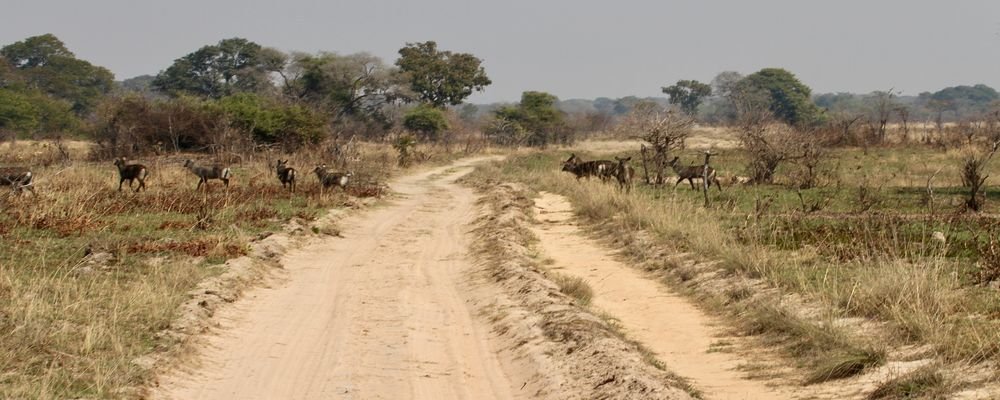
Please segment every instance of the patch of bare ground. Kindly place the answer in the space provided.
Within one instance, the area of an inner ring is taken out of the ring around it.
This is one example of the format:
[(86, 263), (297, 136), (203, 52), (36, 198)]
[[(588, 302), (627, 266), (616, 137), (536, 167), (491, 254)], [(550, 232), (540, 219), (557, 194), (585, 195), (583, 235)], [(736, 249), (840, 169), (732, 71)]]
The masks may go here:
[(546, 276), (546, 272), (532, 255), (535, 238), (530, 231), (532, 203), (524, 186), (514, 184), (502, 184), (488, 188), (481, 203), (487, 212), (476, 222), (474, 250), (483, 260), (482, 268), (473, 274), (474, 283), (480, 286), (499, 285), (500, 291), (492, 298), (476, 304), (492, 322), (506, 353), (513, 355), (512, 359), (538, 366), (539, 374), (523, 384), (533, 398), (572, 399), (588, 398), (641, 399), (687, 399), (698, 395), (684, 380), (665, 369), (676, 366), (660, 364), (648, 357), (648, 351), (626, 337), (606, 320), (581, 307), (574, 298), (560, 291), (560, 287)]

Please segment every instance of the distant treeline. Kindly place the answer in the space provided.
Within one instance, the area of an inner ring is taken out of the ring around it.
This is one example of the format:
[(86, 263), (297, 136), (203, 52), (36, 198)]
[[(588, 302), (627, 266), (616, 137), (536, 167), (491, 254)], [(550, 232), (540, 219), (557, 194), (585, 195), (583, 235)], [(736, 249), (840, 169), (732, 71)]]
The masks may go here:
[(764, 109), (781, 121), (804, 128), (868, 121), (880, 131), (891, 121), (933, 121), (939, 124), (996, 116), (998, 93), (986, 85), (960, 86), (904, 97), (892, 89), (865, 94), (838, 93), (813, 95), (810, 88), (785, 69), (767, 68), (745, 76), (732, 70), (720, 73), (708, 84), (686, 79), (661, 89), (667, 97), (634, 97), (561, 100), (553, 94), (526, 90), (519, 102), (476, 105), (465, 103), (466, 98), (492, 84), (477, 56), (438, 49), (436, 42), (406, 43), (392, 64), (370, 54), (283, 52), (239, 37), (208, 44), (178, 58), (157, 73), (117, 81), (108, 69), (77, 58), (56, 36), (47, 33), (0, 47), (0, 139), (78, 136), (96, 139), (107, 156), (168, 150), (238, 151), (265, 145), (290, 149), (331, 138), (358, 136), (370, 139), (452, 143), (458, 137), (481, 137), (500, 145), (535, 146), (571, 142), (580, 135), (609, 130), (623, 117), (641, 108), (673, 109), (707, 124), (732, 124), (749, 109)]
[[(991, 87), (983, 84), (971, 86), (958, 86), (948, 87), (936, 92), (924, 92), (917, 95), (903, 95), (893, 92), (891, 98), (897, 113), (902, 112), (907, 113), (910, 121), (933, 121), (940, 117), (946, 122), (953, 122), (973, 118), (977, 118), (1000, 108), (1000, 93)], [(574, 99), (560, 100), (555, 104), (558, 109), (569, 114), (602, 114), (610, 116), (620, 116), (628, 114), (636, 105), (645, 102), (651, 102), (667, 108), (671, 100), (667, 97), (643, 97), (628, 96), (614, 99), (605, 97), (593, 99)], [(879, 91), (865, 94), (860, 94), (841, 92), (812, 95), (813, 102), (823, 111), (830, 114), (840, 113), (863, 114), (869, 112), (882, 95), (890, 91)], [(709, 96), (698, 108), (697, 118), (701, 121), (710, 123), (721, 122), (726, 118), (720, 110), (723, 100), (720, 96)], [(489, 104), (476, 104), (473, 110), (477, 116), (487, 116), (495, 110), (510, 103), (491, 103)]]

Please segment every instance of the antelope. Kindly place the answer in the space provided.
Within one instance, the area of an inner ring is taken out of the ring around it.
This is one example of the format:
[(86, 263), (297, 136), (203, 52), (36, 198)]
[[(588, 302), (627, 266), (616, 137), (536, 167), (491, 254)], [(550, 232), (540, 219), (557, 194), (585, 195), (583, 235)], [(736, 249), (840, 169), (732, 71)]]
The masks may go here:
[[(703, 179), (704, 167), (702, 166), (680, 166), (678, 161), (680, 157), (674, 157), (669, 163), (672, 168), (678, 175), (678, 179), (675, 185), (675, 189), (678, 184), (684, 180), (688, 180), (693, 190), (697, 190), (692, 180), (699, 179)], [(716, 171), (712, 168), (708, 166), (708, 184), (710, 188), (712, 183), (714, 183), (721, 193), (721, 186), (716, 175)]]
[(231, 171), (229, 168), (216, 164), (208, 167), (199, 165), (189, 159), (184, 162), (184, 167), (200, 178), (198, 185), (195, 190), (199, 190), (203, 183), (208, 188), (208, 180), (213, 179), (218, 179), (222, 181), (227, 188), (231, 177)]
[(626, 193), (630, 193), (632, 186), (632, 182), (634, 174), (634, 170), (628, 163), (631, 159), (631, 157), (621, 158), (615, 157), (617, 164), (614, 169), (613, 174), (617, 180), (620, 188), (626, 191)]
[(283, 188), (287, 185), (290, 191), (294, 192), (296, 184), (296, 177), (297, 171), (293, 168), (287, 166), (288, 160), (282, 160), (278, 159), (275, 168), (278, 179), (281, 181)]
[(37, 195), (33, 187), (33, 175), (30, 169), (21, 167), (2, 167), (0, 170), (0, 186), (11, 186), (12, 192), (19, 193), (26, 189), (32, 192), (33, 195)]
[(325, 189), (331, 186), (338, 186), (345, 190), (349, 180), (349, 178), (353, 176), (352, 172), (341, 173), (329, 170), (325, 164), (323, 164), (316, 167), (314, 171), (319, 181)]
[(573, 153), (569, 159), (563, 162), (562, 171), (573, 173), (578, 180), (583, 177), (587, 177), (588, 179), (592, 176), (597, 176), (604, 182), (611, 178), (613, 169), (615, 164), (609, 160), (599, 160), (583, 162)]
[(135, 190), (136, 193), (142, 189), (146, 189), (145, 180), (148, 175), (148, 168), (141, 164), (126, 164), (126, 158), (124, 157), (114, 159), (114, 164), (118, 169), (120, 177), (119, 188), (117, 189), (121, 192), (124, 181), (129, 181), (130, 187), (131, 189), (133, 185), (133, 181), (138, 181), (139, 185)]

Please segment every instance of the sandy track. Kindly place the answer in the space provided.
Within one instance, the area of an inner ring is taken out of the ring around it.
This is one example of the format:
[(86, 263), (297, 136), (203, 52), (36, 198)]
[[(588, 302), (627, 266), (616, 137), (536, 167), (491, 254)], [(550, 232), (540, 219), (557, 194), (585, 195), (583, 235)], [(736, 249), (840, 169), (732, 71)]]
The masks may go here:
[(668, 290), (661, 284), (644, 276), (641, 272), (614, 259), (609, 251), (583, 234), (573, 221), (572, 206), (564, 197), (544, 192), (536, 201), (537, 218), (541, 223), (532, 228), (539, 241), (544, 254), (555, 262), (551, 268), (563, 273), (584, 278), (594, 290), (593, 306), (607, 312), (619, 320), (629, 336), (645, 345), (674, 372), (690, 380), (706, 399), (774, 399), (793, 398), (789, 391), (771, 387), (762, 382), (745, 379), (736, 368), (747, 361), (732, 353), (710, 352), (712, 344), (720, 339), (716, 329), (719, 323), (699, 310), (687, 300)]
[(489, 342), (489, 328), (472, 316), (463, 288), (465, 271), (471, 267), (467, 255), (467, 224), (474, 216), (474, 194), (453, 181), (470, 170), (469, 162), (404, 178), (392, 185), (403, 197), (392, 204), (342, 221), (342, 238), (330, 238), (290, 253), (281, 261), (288, 274), (273, 287), (251, 290), (243, 300), (219, 313), (222, 329), (208, 339), (197, 366), (163, 377), (151, 397), (166, 399), (440, 399), (514, 398), (515, 386), (508, 377), (512, 368), (502, 366)]

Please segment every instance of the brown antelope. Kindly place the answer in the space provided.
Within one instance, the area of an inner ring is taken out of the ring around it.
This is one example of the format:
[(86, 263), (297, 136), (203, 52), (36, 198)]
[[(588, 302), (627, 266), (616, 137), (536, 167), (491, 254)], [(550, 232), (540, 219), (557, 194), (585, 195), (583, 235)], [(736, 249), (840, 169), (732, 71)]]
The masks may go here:
[(573, 153), (569, 159), (563, 162), (562, 171), (573, 173), (578, 180), (584, 177), (589, 178), (593, 176), (597, 176), (603, 181), (607, 182), (612, 176), (612, 171), (615, 165), (611, 160), (599, 160), (583, 162)]
[(341, 173), (329, 170), (325, 164), (323, 164), (316, 167), (314, 171), (319, 181), (325, 189), (331, 186), (338, 186), (344, 190), (346, 190), (346, 186), (349, 182), (349, 178), (353, 176), (352, 172)]
[(20, 194), (25, 189), (30, 190), (33, 195), (37, 195), (33, 187), (33, 175), (30, 169), (21, 167), (2, 167), (0, 170), (0, 186), (11, 186), (12, 192)]
[(632, 184), (634, 174), (634, 170), (628, 163), (631, 159), (631, 157), (622, 158), (616, 157), (615, 158), (618, 162), (614, 169), (613, 174), (617, 180), (620, 188), (626, 191), (626, 193), (630, 193), (633, 185)]
[(217, 179), (223, 182), (225, 187), (228, 187), (229, 181), (231, 177), (231, 172), (229, 168), (216, 164), (208, 167), (199, 165), (189, 159), (184, 162), (184, 167), (200, 178), (198, 185), (195, 190), (200, 189), (203, 183), (208, 188), (208, 180), (213, 179)]
[(138, 181), (139, 185), (135, 190), (135, 193), (143, 189), (146, 189), (145, 180), (148, 175), (148, 168), (141, 164), (126, 164), (126, 157), (122, 157), (114, 160), (114, 164), (118, 169), (120, 177), (119, 187), (118, 190), (121, 191), (124, 182), (128, 180), (131, 189), (133, 185), (133, 181)]
[[(696, 179), (703, 179), (704, 170), (704, 166), (681, 166), (678, 161), (680, 157), (674, 157), (669, 163), (672, 168), (678, 175), (678, 179), (675, 185), (675, 189), (678, 184), (684, 180), (688, 180), (693, 190), (697, 190), (693, 182)], [(708, 184), (710, 188), (712, 183), (714, 183), (720, 192), (721, 190), (721, 186), (718, 180), (716, 172), (713, 168), (708, 167)]]
[(294, 192), (296, 184), (297, 171), (293, 168), (287, 166), (288, 160), (282, 160), (278, 159), (275, 168), (278, 179), (281, 181), (283, 188), (287, 185), (290, 191)]

